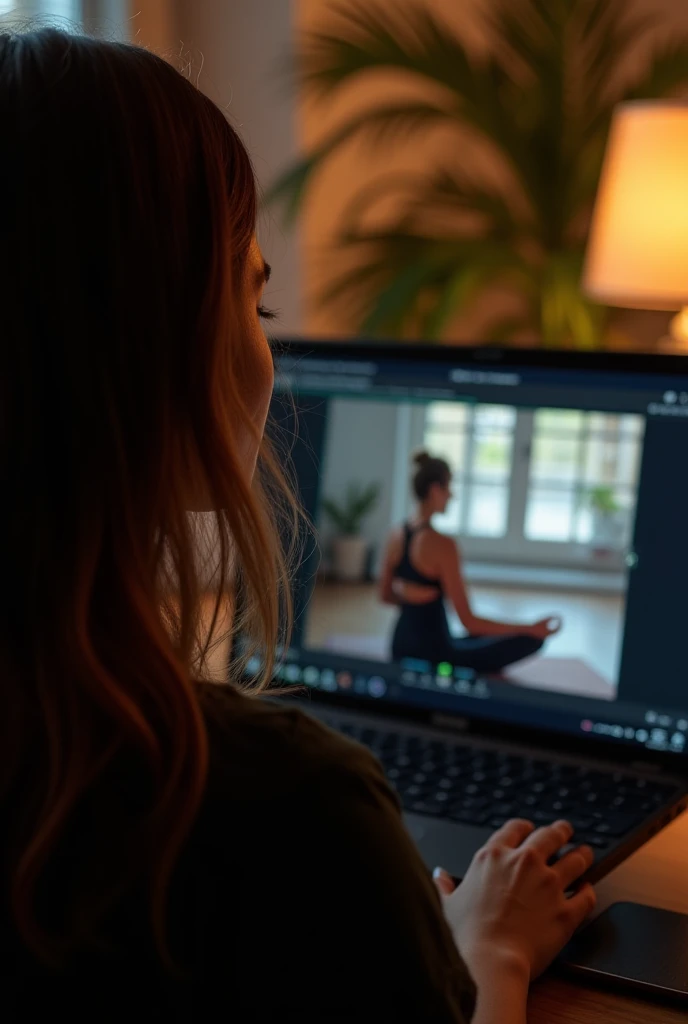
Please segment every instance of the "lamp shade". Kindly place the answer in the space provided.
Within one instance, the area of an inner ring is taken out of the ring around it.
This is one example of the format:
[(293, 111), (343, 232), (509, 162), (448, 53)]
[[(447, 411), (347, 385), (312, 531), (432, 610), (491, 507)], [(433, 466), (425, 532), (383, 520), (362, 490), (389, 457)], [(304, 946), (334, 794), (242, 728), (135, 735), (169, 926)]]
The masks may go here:
[(591, 298), (610, 305), (659, 310), (673, 310), (688, 304), (688, 103), (647, 101), (621, 104), (615, 112), (595, 207), (583, 278), (583, 287)]

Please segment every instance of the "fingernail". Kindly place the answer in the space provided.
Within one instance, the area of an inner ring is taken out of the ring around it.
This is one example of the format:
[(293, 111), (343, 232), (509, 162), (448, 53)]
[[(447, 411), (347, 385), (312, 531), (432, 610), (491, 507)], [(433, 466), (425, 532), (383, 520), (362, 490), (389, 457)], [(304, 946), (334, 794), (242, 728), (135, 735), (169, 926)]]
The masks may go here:
[(438, 866), (433, 869), (432, 875), (433, 879), (437, 881), (444, 877), (446, 873), (444, 869)]

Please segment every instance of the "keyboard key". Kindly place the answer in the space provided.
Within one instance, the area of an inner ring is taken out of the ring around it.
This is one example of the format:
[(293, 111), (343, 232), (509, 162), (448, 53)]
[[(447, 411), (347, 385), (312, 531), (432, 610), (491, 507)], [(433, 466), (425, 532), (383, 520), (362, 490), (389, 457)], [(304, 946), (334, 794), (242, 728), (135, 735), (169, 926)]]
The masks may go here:
[(556, 800), (551, 805), (552, 810), (559, 816), (565, 815), (570, 810), (576, 806), (574, 801), (568, 800)]
[(569, 822), (574, 829), (576, 833), (581, 832), (585, 832), (592, 828), (594, 821), (593, 817), (587, 815), (583, 816), (579, 815), (569, 815), (566, 820)]
[(590, 834), (586, 835), (577, 835), (576, 839), (579, 844), (591, 846), (594, 849), (606, 849), (610, 844), (610, 838), (594, 834)]
[(620, 814), (601, 821), (595, 825), (593, 831), (597, 834), (603, 834), (615, 837), (619, 837), (625, 834), (638, 825), (640, 820), (638, 816), (629, 814), (628, 815)]
[(558, 816), (552, 810), (535, 810), (529, 817), (531, 821), (540, 826), (551, 824), (558, 820)]
[(495, 815), (508, 818), (517, 817), (519, 808), (517, 804), (512, 802), (502, 802), (494, 805), (491, 809)]
[(489, 801), (484, 797), (466, 797), (456, 803), (455, 806), (470, 809), (486, 809), (489, 805)]
[(406, 787), (402, 790), (403, 796), (407, 798), (413, 798), (423, 796), (427, 791), (427, 787), (413, 784)]

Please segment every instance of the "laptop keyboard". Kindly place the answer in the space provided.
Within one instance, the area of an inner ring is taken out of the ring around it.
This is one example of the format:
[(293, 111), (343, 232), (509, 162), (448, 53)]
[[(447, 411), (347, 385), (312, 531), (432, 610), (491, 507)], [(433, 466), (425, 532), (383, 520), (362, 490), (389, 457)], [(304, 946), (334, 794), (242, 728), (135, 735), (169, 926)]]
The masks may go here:
[(577, 841), (601, 850), (619, 840), (670, 799), (675, 792), (674, 786), (628, 775), (622, 772), (605, 772), (496, 750), (482, 749), (330, 719), (328, 725), (367, 746), (381, 762), (391, 783), (398, 793), (405, 811), (445, 818), (455, 822), (496, 829), (512, 818), (524, 818), (542, 826), (564, 818), (574, 826)]

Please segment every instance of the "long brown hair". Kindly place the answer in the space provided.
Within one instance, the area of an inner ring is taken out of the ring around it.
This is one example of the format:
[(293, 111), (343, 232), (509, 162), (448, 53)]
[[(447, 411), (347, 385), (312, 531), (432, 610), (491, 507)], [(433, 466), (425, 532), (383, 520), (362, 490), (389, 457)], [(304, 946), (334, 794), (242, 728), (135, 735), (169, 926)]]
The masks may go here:
[[(3, 477), (1, 581), (9, 603), (0, 621), (0, 777), (6, 901), (22, 940), (36, 955), (53, 959), (92, 932), (134, 877), (147, 879), (155, 938), (164, 955), (166, 894), (175, 862), (200, 805), (207, 775), (208, 742), (195, 679), (207, 650), (200, 633), (201, 572), (194, 526), (187, 511), (189, 465), (201, 474), (215, 513), (214, 626), (224, 592), (234, 589), (240, 611), (234, 629), (264, 656), (266, 682), (288, 599), (285, 564), (264, 481), (273, 478), (269, 453), (263, 451), (254, 483), (238, 452), (237, 430), (259, 432), (242, 397), (251, 359), (242, 343), (241, 283), (256, 220), (256, 188), (250, 160), (236, 133), (218, 109), (171, 65), (143, 49), (48, 30), (0, 37), (0, 118), (4, 144), (0, 170), (0, 279), (3, 367), (0, 398), (0, 464)], [(95, 784), (109, 776), (125, 750), (141, 768), (140, 807), (117, 818), (117, 856), (107, 857), (111, 835), (95, 835), (78, 881), (70, 880), (56, 930), (40, 918), (41, 881), (50, 876), (62, 837)]]

